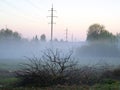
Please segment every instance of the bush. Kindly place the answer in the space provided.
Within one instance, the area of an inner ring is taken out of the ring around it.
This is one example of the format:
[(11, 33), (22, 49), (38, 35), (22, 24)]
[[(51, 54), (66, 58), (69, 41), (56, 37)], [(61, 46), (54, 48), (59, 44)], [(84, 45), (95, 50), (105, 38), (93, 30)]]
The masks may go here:
[(24, 86), (46, 86), (55, 85), (59, 84), (62, 85), (66, 83), (70, 83), (68, 81), (72, 80), (71, 79), (70, 75), (75, 69), (77, 63), (76, 62), (76, 61), (71, 59), (72, 53), (67, 54), (65, 55), (59, 51), (58, 50), (54, 51), (50, 49), (45, 52), (43, 52), (43, 56), (40, 58), (39, 59), (35, 57), (33, 58), (29, 58), (27, 59), (31, 62), (24, 64), (22, 64), (24, 68), (18, 71), (16, 71), (16, 73), (17, 77), (21, 79), (21, 83), (20, 81), (19, 85)]
[(16, 70), (16, 75), (20, 80), (18, 84), (20, 86), (29, 86), (42, 87), (58, 85), (91, 85), (91, 86), (97, 83), (104, 84), (111, 84), (116, 83), (116, 80), (120, 80), (119, 74), (120, 76), (120, 71), (119, 67), (114, 69), (109, 69), (107, 65), (104, 67), (102, 65), (102, 68), (98, 67), (94, 67), (90, 66), (79, 67), (76, 61), (72, 59), (72, 53), (64, 54), (58, 50), (54, 51), (50, 49), (45, 52), (43, 52), (43, 56), (40, 58), (35, 58), (37, 57), (32, 58), (28, 58), (29, 62), (30, 63), (26, 63), (22, 64), (22, 66), (23, 68), (17, 71)]
[(108, 78), (107, 79), (119, 80), (120, 82), (120, 68), (118, 66), (117, 68), (110, 70), (105, 70), (102, 74), (101, 78), (104, 79)]

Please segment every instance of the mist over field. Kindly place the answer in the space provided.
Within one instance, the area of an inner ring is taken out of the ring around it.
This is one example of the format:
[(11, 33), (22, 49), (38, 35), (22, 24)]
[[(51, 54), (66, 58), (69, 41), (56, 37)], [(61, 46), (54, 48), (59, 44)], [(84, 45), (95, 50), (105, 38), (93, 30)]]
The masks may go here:
[(0, 90), (120, 90), (120, 24), (120, 0), (58, 0), (0, 0)]
[[(37, 87), (42, 87), (62, 85), (68, 86), (69, 85), (87, 85), (91, 86), (92, 85), (96, 85), (96, 82), (100, 84), (106, 82), (106, 78), (108, 84), (119, 82), (120, 78), (119, 79), (120, 71), (120, 34), (115, 35), (107, 31), (102, 25), (98, 24), (94, 24), (89, 27), (89, 29), (87, 35), (86, 41), (80, 42), (67, 41), (67, 33), (66, 36), (66, 40), (57, 40), (57, 38), (53, 40), (52, 36), (50, 41), (47, 41), (46, 36), (47, 35), (43, 34), (38, 38), (40, 36), (33, 36), (33, 39), (29, 40), (22, 37), (18, 32), (14, 32), (8, 28), (0, 30), (0, 84), (2, 88), (10, 86), (14, 87), (14, 85), (19, 88), (19, 86), (22, 87), (26, 87), (30, 86)], [(12, 81), (13, 85), (11, 83)]]
[(42, 51), (49, 49), (61, 49), (59, 50), (64, 51), (64, 53), (70, 50), (75, 50), (75, 48), (80, 47), (86, 42), (73, 43), (69, 42), (4, 42), (6, 43), (1, 43), (0, 46), (0, 59), (23, 59), (26, 55), (26, 57), (30, 57), (36, 55), (34, 56), (38, 57), (40, 56)]
[(42, 53), (48, 50), (47, 49), (59, 50), (64, 54), (69, 53), (71, 51), (73, 52), (72, 57), (76, 60), (82, 65), (86, 65), (90, 64), (91, 65), (98, 64), (98, 63), (102, 64), (106, 63), (113, 64), (117, 65), (120, 64), (120, 59), (119, 61), (120, 55), (119, 43), (116, 48), (116, 46), (111, 46), (110, 43), (101, 44), (99, 43), (92, 44), (88, 42), (55, 42), (45, 42), (37, 41), (39, 42), (22, 41), (17, 42), (13, 41), (9, 42), (10, 41), (6, 42), (2, 42), (0, 45), (0, 62), (5, 62), (9, 63), (16, 62), (26, 62), (27, 60), (27, 58), (37, 57), (38, 58), (42, 58), (40, 57), (44, 54)]

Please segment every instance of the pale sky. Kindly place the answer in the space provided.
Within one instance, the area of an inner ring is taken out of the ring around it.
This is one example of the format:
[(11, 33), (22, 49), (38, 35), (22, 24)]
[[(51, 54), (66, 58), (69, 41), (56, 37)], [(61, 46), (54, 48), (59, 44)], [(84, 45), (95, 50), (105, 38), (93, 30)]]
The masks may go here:
[(88, 28), (91, 24), (98, 23), (103, 24), (106, 28), (109, 31), (115, 34), (118, 32), (120, 32), (120, 0), (0, 0), (0, 29), (5, 28), (5, 24), (9, 28), (22, 34), (22, 36), (30, 39), (34, 36), (37, 35), (40, 37), (41, 34), (46, 34), (48, 40), (50, 40), (50, 26), (48, 23), (50, 22), (50, 18), (48, 18), (46, 17), (50, 15), (50, 12), (48, 10), (52, 9), (51, 8), (53, 2), (54, 9), (58, 11), (54, 12), (54, 16), (55, 15), (59, 16), (53, 20), (57, 23), (54, 26), (54, 38), (63, 39), (65, 40), (65, 29), (68, 28), (68, 38), (70, 42), (73, 33), (74, 40), (78, 41), (82, 41), (86, 39), (86, 35)]

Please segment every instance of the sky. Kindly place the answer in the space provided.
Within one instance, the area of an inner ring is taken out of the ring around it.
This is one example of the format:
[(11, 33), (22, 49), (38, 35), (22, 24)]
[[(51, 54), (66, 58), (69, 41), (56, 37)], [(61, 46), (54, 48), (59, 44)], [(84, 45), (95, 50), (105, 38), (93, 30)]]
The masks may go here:
[(59, 41), (61, 39), (65, 40), (66, 27), (68, 30), (68, 40), (71, 41), (73, 36), (73, 40), (76, 41), (84, 41), (86, 38), (87, 31), (90, 25), (97, 23), (104, 25), (108, 31), (113, 33), (114, 34), (119, 33), (120, 31), (120, 0), (0, 0), (0, 29), (5, 28), (7, 24), (7, 26), (8, 28), (18, 32), (24, 37), (30, 39), (34, 37), (32, 36), (38, 35), (39, 38), (41, 34), (45, 34), (47, 38), (47, 40), (50, 40), (50, 26), (48, 23), (50, 22), (50, 18), (46, 17), (49, 16), (50, 16), (50, 12), (47, 10), (50, 10), (52, 5), (52, 3), (55, 10), (56, 10), (54, 13), (55, 16), (59, 16), (56, 18), (54, 18), (54, 22), (56, 23), (54, 26), (54, 32), (53, 34), (55, 39), (56, 37)]

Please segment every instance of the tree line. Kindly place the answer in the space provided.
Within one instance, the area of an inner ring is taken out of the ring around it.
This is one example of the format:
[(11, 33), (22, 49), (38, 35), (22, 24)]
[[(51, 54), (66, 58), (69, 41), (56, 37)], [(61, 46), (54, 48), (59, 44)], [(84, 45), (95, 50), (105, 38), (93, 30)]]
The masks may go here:
[[(14, 33), (13, 30), (7, 28), (5, 29), (1, 29), (0, 32), (0, 42), (4, 42), (8, 41), (6, 42), (13, 41), (25, 41), (28, 39), (23, 38), (21, 34), (15, 31)], [(43, 34), (40, 36), (40, 40), (37, 35), (34, 37), (33, 38), (31, 41), (38, 42), (36, 41), (40, 41), (45, 42), (46, 40), (46, 36), (47, 35)]]
[(106, 30), (105, 26), (98, 24), (95, 24), (91, 25), (88, 29), (87, 35), (87, 39), (85, 40), (92, 42), (117, 42), (120, 38), (120, 33), (119, 33), (116, 35), (114, 35), (107, 30)]
[[(115, 35), (114, 35), (107, 30), (106, 29), (104, 25), (98, 24), (94, 24), (90, 25), (87, 32), (87, 36), (86, 41), (91, 42), (115, 42), (120, 41), (120, 33), (118, 33)], [(22, 41), (26, 40), (26, 39), (22, 37), (20, 33), (16, 32), (14, 32), (11, 30), (7, 28), (5, 29), (1, 29), (0, 32), (0, 41), (13, 41), (11, 40), (15, 41), (19, 41), (24, 40)], [(38, 42), (36, 41), (40, 41), (45, 42), (46, 40), (46, 35), (44, 34), (43, 33), (40, 37), (40, 39), (37, 35), (33, 37), (31, 41)], [(56, 38), (53, 40), (57, 42), (59, 40)], [(60, 41), (65, 41), (61, 39)]]

